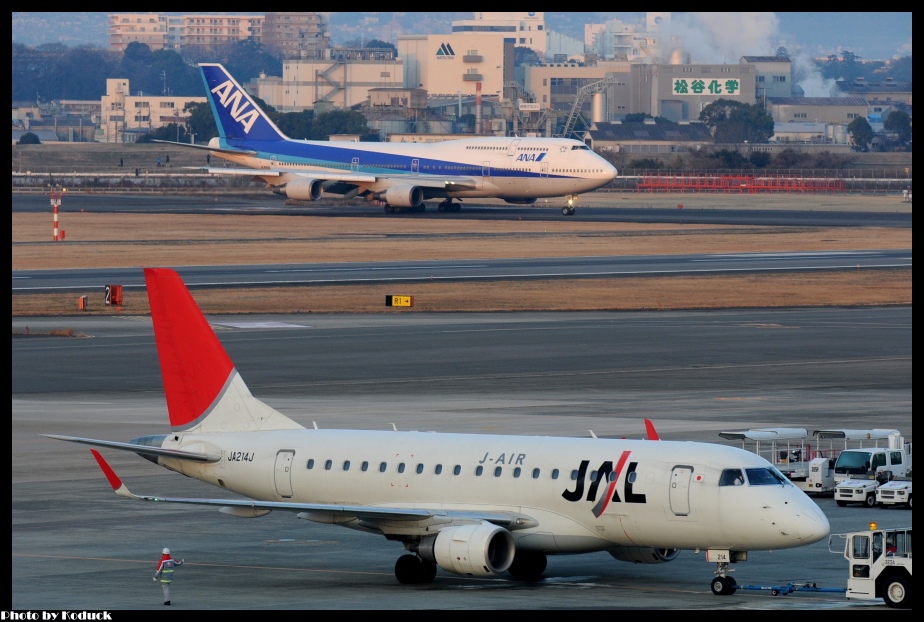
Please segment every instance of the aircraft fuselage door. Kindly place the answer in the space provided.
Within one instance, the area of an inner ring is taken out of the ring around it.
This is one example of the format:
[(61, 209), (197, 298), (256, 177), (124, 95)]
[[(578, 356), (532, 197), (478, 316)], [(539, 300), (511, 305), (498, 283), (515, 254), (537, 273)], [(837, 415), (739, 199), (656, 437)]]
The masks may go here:
[(483, 163), (482, 174), (483, 177), (491, 177), (491, 162), (489, 161), (484, 161)]
[(544, 162), (540, 163), (540, 177), (543, 178), (547, 178), (549, 173), (549, 166), (547, 162)]
[(686, 465), (678, 465), (673, 468), (671, 473), (669, 497), (671, 511), (677, 516), (686, 516), (690, 514), (690, 485), (693, 473), (693, 467)]
[(358, 157), (354, 157), (351, 161), (351, 172), (355, 172), (354, 173), (359, 171), (359, 159)]
[(419, 172), (419, 159), (412, 159), (411, 164), (411, 173), (414, 174), (418, 174)]
[(292, 465), (295, 451), (290, 450), (282, 450), (277, 453), (274, 474), (274, 480), (277, 493), (282, 497), (289, 498), (293, 497), (293, 492), (291, 478)]
[(516, 153), (516, 149), (521, 140), (518, 139), (516, 140), (515, 140), (510, 144), (508, 148), (507, 155), (513, 157)]

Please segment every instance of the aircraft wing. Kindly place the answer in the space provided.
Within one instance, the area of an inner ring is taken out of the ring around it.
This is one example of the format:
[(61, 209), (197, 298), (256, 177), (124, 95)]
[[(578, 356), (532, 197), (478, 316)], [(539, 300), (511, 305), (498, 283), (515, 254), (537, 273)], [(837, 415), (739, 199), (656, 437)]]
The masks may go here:
[[(198, 170), (209, 174), (247, 176), (261, 178), (274, 185), (297, 178), (308, 178), (323, 181), (338, 182), (352, 186), (363, 186), (368, 187), (379, 185), (383, 188), (388, 186), (405, 184), (441, 190), (456, 190), (477, 189), (477, 181), (472, 178), (457, 178), (449, 179), (436, 176), (426, 176), (394, 174), (374, 174), (329, 172), (323, 171), (290, 171), (282, 169), (225, 168), (202, 167), (185, 167), (183, 169)], [(269, 178), (273, 178), (275, 182), (270, 182)]]
[[(295, 512), (301, 518), (327, 523), (345, 523), (355, 519), (372, 523), (386, 521), (390, 523), (403, 521), (416, 522), (443, 518), (447, 521), (488, 522), (513, 530), (538, 526), (538, 521), (526, 515), (510, 512), (434, 509), (420, 508), (399, 508), (383, 506), (353, 506), (347, 505), (262, 501), (246, 499), (225, 499), (166, 497), (139, 495), (130, 492), (112, 468), (96, 450), (90, 450), (116, 494), (134, 500), (211, 506), (218, 507), (224, 513), (242, 517), (257, 517), (268, 513), (273, 510)], [(71, 438), (51, 436), (67, 440)], [(122, 442), (114, 445), (127, 445)]]
[(127, 443), (49, 434), (42, 435), (49, 438), (120, 450), (129, 451), (139, 454), (203, 462), (218, 462), (221, 458), (220, 454), (194, 452)]

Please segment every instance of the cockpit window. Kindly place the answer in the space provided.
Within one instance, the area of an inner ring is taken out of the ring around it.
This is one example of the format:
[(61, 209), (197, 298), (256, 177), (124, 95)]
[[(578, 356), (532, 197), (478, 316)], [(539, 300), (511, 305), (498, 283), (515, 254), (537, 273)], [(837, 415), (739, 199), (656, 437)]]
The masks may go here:
[(741, 469), (724, 469), (720, 478), (719, 486), (741, 486), (745, 484), (744, 474)]
[(589, 150), (589, 147), (586, 145), (574, 145), (573, 147), (572, 145), (572, 150)]
[(747, 477), (749, 484), (753, 486), (766, 485), (791, 485), (791, 482), (776, 469), (772, 467), (760, 468), (746, 469)]

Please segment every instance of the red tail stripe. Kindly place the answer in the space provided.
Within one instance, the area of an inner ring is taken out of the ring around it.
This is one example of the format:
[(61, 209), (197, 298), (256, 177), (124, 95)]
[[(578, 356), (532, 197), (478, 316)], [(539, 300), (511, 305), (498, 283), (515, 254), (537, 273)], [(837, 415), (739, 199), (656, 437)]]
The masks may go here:
[(148, 268), (144, 270), (161, 369), (171, 425), (175, 428), (183, 428), (198, 419), (215, 401), (233, 369), (233, 364), (180, 277), (174, 270), (163, 268)]

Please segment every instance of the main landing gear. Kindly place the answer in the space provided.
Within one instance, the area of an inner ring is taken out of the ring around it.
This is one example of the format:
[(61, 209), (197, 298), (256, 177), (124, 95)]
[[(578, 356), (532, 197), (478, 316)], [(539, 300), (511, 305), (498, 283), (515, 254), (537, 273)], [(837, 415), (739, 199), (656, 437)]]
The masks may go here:
[(717, 576), (711, 581), (711, 589), (714, 595), (731, 595), (735, 593), (737, 589), (737, 584), (734, 578), (727, 575), (729, 571), (727, 562), (718, 562), (716, 572)]
[(438, 212), (459, 212), (461, 209), (461, 203), (453, 203), (451, 199), (447, 199), (438, 204)]
[(513, 561), (508, 569), (508, 571), (513, 578), (522, 580), (531, 581), (540, 579), (547, 566), (547, 558), (546, 554), (540, 551), (535, 551), (517, 550)]
[(424, 584), (433, 582), (437, 569), (437, 565), (433, 562), (427, 561), (414, 554), (409, 554), (400, 556), (395, 565), (395, 575), (399, 582), (403, 584)]
[(422, 203), (415, 207), (396, 207), (392, 205), (388, 204), (384, 204), (384, 209), (385, 213), (418, 213), (426, 211), (426, 205)]

